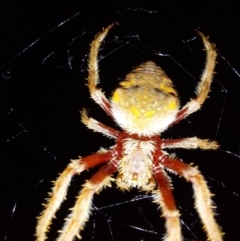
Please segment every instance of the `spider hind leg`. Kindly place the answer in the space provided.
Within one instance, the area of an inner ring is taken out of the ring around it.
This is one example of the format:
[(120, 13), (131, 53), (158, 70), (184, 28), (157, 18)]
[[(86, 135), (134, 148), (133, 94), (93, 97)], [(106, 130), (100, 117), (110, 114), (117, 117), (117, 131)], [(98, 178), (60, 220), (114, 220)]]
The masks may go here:
[(217, 224), (214, 218), (214, 210), (215, 208), (211, 199), (212, 194), (211, 194), (206, 182), (200, 172), (195, 168), (177, 159), (173, 158), (165, 157), (164, 160), (164, 167), (168, 168), (172, 170), (181, 176), (183, 176), (186, 180), (191, 182), (193, 187), (195, 203), (195, 207), (201, 219), (203, 226), (208, 238), (208, 241), (222, 241), (223, 234), (220, 228)]
[(117, 169), (114, 163), (109, 163), (101, 168), (92, 178), (83, 185), (83, 188), (80, 193), (74, 206), (71, 210), (71, 212), (66, 220), (65, 224), (62, 230), (61, 229), (60, 235), (57, 241), (73, 240), (76, 235), (80, 240), (81, 238), (79, 233), (83, 228), (85, 224), (88, 220), (91, 213), (92, 202), (94, 194), (100, 192), (104, 186), (110, 186), (110, 182), (115, 179), (111, 178), (111, 176)]
[(154, 196), (154, 202), (160, 205), (161, 211), (162, 211), (162, 215), (165, 219), (166, 234), (163, 238), (164, 241), (182, 241), (181, 229), (180, 220), (180, 214), (176, 206), (172, 192), (171, 181), (170, 183), (169, 177), (165, 173), (161, 165), (157, 164), (154, 169), (154, 176), (156, 180), (158, 189), (154, 191), (153, 190)]
[(108, 151), (104, 153), (99, 153), (75, 160), (72, 161), (60, 175), (54, 183), (54, 187), (53, 187), (48, 200), (46, 204), (44, 204), (45, 209), (38, 218), (38, 223), (36, 229), (36, 233), (37, 241), (43, 241), (47, 239), (47, 232), (49, 231), (52, 220), (60, 206), (66, 197), (69, 186), (72, 178), (75, 174), (79, 174), (83, 171), (89, 168), (106, 162), (110, 160), (113, 155), (112, 151)]

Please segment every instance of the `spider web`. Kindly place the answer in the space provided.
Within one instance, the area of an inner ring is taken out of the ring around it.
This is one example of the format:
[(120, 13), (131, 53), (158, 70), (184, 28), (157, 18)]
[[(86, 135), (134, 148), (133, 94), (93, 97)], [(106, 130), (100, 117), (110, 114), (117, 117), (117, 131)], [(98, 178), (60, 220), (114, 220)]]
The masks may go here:
[[(87, 108), (91, 116), (106, 124), (117, 128), (111, 119), (90, 99), (86, 84), (89, 44), (100, 29), (117, 20), (119, 24), (108, 35), (102, 46), (100, 54), (100, 69), (101, 87), (109, 97), (119, 81), (136, 66), (148, 60), (154, 61), (164, 69), (173, 82), (180, 96), (182, 105), (195, 96), (194, 91), (204, 66), (205, 55), (201, 41), (193, 30), (197, 28), (210, 36), (210, 40), (217, 45), (218, 63), (209, 98), (199, 111), (163, 133), (163, 138), (176, 138), (196, 136), (218, 141), (221, 147), (218, 151), (184, 150), (172, 150), (181, 159), (187, 163), (194, 163), (202, 172), (214, 194), (213, 200), (217, 206), (217, 220), (226, 234), (224, 240), (238, 240), (240, 236), (238, 229), (240, 190), (239, 186), (240, 156), (239, 100), (240, 78), (239, 57), (236, 53), (239, 49), (235, 26), (239, 19), (236, 6), (231, 2), (220, 1), (206, 5), (202, 2), (176, 4), (171, 2), (160, 6), (154, 1), (148, 3), (117, 1), (103, 1), (98, 5), (93, 1), (79, 3), (71, 2), (66, 3), (38, 1), (34, 4), (21, 1), (4, 4), (1, 10), (2, 23), (1, 52), (0, 66), (1, 72), (0, 92), (1, 104), (1, 156), (2, 166), (1, 178), (0, 215), (1, 221), (0, 240), (8, 241), (19, 240), (34, 240), (36, 218), (42, 210), (41, 206), (58, 174), (65, 168), (70, 159), (76, 159), (79, 155), (86, 156), (95, 152), (101, 147), (108, 148), (115, 143), (100, 134), (92, 132), (79, 122), (79, 112), (83, 107)], [(91, 217), (82, 233), (83, 240), (96, 241), (140, 240), (147, 241), (161, 240), (165, 232), (164, 221), (156, 204), (152, 203), (151, 193), (146, 194), (137, 190), (121, 193), (113, 184), (112, 188), (104, 189), (101, 194), (95, 196)], [(176, 202), (181, 214), (181, 222), (184, 241), (206, 240), (199, 217), (194, 209), (191, 184), (176, 176), (169, 174), (172, 180)], [(75, 198), (85, 180), (90, 178), (97, 168), (73, 178), (67, 200), (63, 203), (51, 227), (48, 240), (55, 240), (58, 231), (62, 226), (70, 207), (74, 206)]]

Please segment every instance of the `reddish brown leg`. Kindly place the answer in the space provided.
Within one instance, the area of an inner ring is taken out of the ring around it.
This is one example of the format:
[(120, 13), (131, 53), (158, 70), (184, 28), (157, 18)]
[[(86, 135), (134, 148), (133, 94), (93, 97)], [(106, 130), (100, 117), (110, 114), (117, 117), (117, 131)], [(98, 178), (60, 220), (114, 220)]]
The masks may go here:
[(196, 209), (198, 212), (202, 222), (207, 235), (209, 241), (222, 241), (223, 232), (222, 234), (217, 224), (214, 218), (214, 214), (213, 210), (214, 208), (212, 204), (211, 198), (211, 194), (207, 186), (207, 184), (200, 172), (195, 168), (184, 163), (179, 160), (174, 158), (170, 158), (165, 156), (161, 163), (166, 167), (176, 172), (187, 180), (192, 182), (194, 192), (195, 204)]
[(84, 170), (95, 166), (106, 162), (109, 161), (115, 156), (114, 151), (115, 150), (111, 150), (104, 153), (98, 153), (82, 158), (80, 162), (79, 160), (79, 165), (84, 165)]
[(65, 198), (67, 193), (68, 187), (74, 174), (78, 174), (87, 169), (106, 162), (111, 160), (114, 156), (114, 151), (110, 150), (105, 153), (99, 153), (75, 160), (72, 161), (67, 167), (60, 175), (56, 181), (54, 182), (54, 186), (51, 193), (49, 198), (46, 204), (44, 204), (45, 208), (43, 212), (38, 218), (38, 222), (36, 230), (37, 241), (43, 241), (47, 238), (46, 234), (52, 221), (52, 219), (55, 215), (56, 212)]
[(167, 176), (164, 172), (160, 165), (158, 164), (154, 171), (154, 176), (156, 180), (158, 186), (158, 190), (156, 191), (155, 202), (159, 204), (160, 204), (161, 210), (162, 210), (162, 214), (166, 221), (166, 230), (167, 232), (163, 240), (166, 241), (180, 241), (182, 240), (181, 235), (181, 229), (179, 217), (179, 212), (176, 207), (176, 206), (171, 189), (171, 185), (170, 184)]
[(175, 121), (170, 125), (175, 125), (176, 124), (180, 121), (185, 118), (189, 115), (189, 110), (188, 112), (189, 107), (188, 106), (183, 108), (177, 113), (177, 115)]
[(95, 193), (99, 193), (104, 186), (110, 186), (111, 176), (117, 169), (116, 165), (112, 162), (104, 166), (88, 181), (84, 184), (82, 189), (73, 208), (71, 213), (68, 217), (66, 222), (57, 241), (62, 241), (73, 240), (76, 235), (80, 239), (81, 237), (79, 233), (83, 228), (90, 215), (93, 197)]

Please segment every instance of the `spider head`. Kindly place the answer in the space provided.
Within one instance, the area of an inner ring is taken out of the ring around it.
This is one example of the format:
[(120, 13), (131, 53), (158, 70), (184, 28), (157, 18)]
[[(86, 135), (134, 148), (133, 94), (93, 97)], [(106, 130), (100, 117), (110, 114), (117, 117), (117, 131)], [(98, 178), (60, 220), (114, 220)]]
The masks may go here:
[(111, 102), (113, 115), (115, 120), (119, 126), (131, 134), (136, 134), (146, 136), (150, 136), (158, 134), (162, 132), (175, 120), (179, 107), (179, 101), (177, 93), (173, 86), (172, 82), (161, 68), (154, 63), (149, 61), (141, 65), (132, 72), (126, 76), (125, 80), (121, 82), (119, 87), (114, 91)]

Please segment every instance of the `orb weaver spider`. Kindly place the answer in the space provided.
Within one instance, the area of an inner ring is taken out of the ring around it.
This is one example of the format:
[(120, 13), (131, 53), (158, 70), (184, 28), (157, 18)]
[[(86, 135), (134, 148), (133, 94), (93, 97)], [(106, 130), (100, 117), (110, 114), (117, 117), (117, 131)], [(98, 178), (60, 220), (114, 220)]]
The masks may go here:
[[(196, 90), (196, 97), (180, 108), (178, 95), (173, 86), (172, 82), (161, 68), (151, 61), (142, 64), (126, 76), (124, 80), (120, 82), (120, 86), (114, 91), (110, 102), (97, 86), (99, 82), (98, 67), (98, 54), (101, 43), (114, 24), (111, 24), (95, 37), (91, 45), (89, 60), (88, 86), (92, 98), (124, 131), (118, 131), (88, 116), (86, 110), (81, 111), (81, 120), (88, 128), (112, 138), (116, 139), (116, 144), (108, 150), (102, 150), (92, 155), (72, 161), (54, 183), (53, 189), (42, 213), (39, 217), (36, 231), (37, 241), (45, 241), (53, 217), (65, 198), (72, 177), (76, 174), (95, 166), (104, 164), (94, 176), (84, 184), (74, 205), (57, 240), (62, 241), (71, 241), (76, 237), (81, 238), (79, 231), (83, 229), (85, 224), (89, 217), (94, 194), (100, 192), (104, 186), (110, 186), (111, 182), (115, 181), (117, 186), (122, 190), (128, 190), (134, 188), (153, 193), (155, 203), (159, 205), (166, 224), (166, 234), (162, 240), (169, 241), (182, 241), (180, 219), (180, 214), (175, 204), (167, 171), (183, 176), (186, 180), (191, 182), (194, 190), (195, 206), (207, 235), (209, 241), (221, 241), (223, 235), (214, 218), (214, 207), (211, 200), (211, 194), (203, 177), (198, 169), (181, 161), (167, 153), (164, 149), (179, 148), (194, 149), (199, 148), (216, 150), (218, 146), (217, 142), (195, 137), (176, 139), (161, 139), (159, 135), (170, 126), (174, 125), (196, 111), (201, 107), (208, 95), (214, 72), (217, 54), (215, 48), (201, 32), (197, 31), (202, 39), (206, 52), (206, 65)], [(111, 176), (118, 171), (116, 179)]]

